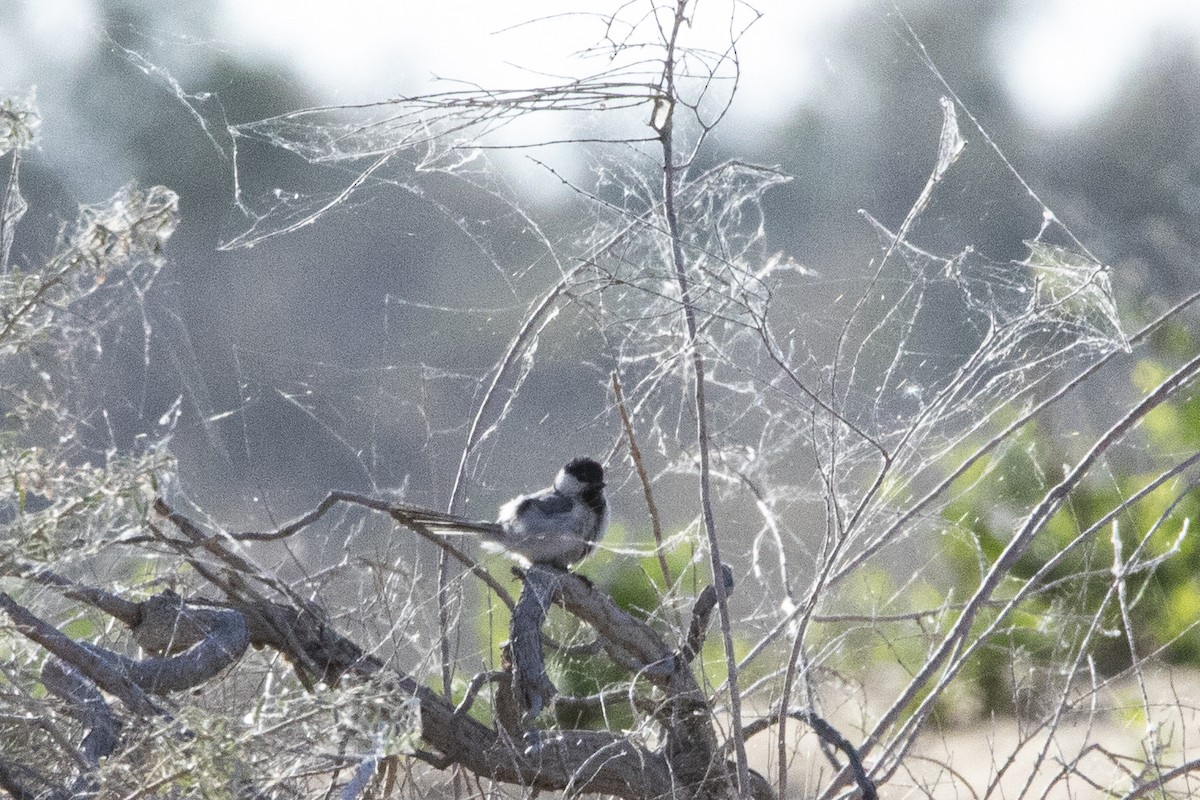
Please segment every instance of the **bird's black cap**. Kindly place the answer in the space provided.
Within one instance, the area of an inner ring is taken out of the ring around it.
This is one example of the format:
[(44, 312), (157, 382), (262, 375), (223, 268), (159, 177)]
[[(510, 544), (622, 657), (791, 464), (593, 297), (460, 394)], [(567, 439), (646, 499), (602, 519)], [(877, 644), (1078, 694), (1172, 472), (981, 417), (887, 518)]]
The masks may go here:
[(604, 471), (601, 465), (593, 459), (585, 457), (572, 459), (564, 468), (565, 472), (584, 484), (603, 484)]

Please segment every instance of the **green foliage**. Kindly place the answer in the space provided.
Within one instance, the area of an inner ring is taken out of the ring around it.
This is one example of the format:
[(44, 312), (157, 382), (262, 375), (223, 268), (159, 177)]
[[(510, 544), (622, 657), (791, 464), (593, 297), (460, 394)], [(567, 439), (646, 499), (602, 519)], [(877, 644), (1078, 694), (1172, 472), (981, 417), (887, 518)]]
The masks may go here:
[[(708, 583), (706, 563), (697, 563), (693, 545), (686, 541), (667, 548), (663, 554), (671, 580), (669, 585), (657, 555), (636, 556), (620, 550), (629, 535), (621, 525), (613, 524), (604, 541), (613, 549), (601, 549), (582, 564), (579, 571), (634, 617), (654, 623), (669, 645), (678, 644), (694, 598)], [(604, 703), (581, 708), (565, 703), (557, 708), (559, 725), (570, 728), (615, 730), (632, 726), (635, 719), (627, 701), (630, 674), (602, 653), (579, 653), (570, 648), (591, 643), (592, 633), (575, 618), (551, 608), (544, 632), (568, 648), (565, 653), (547, 649), (547, 670), (563, 697), (586, 697), (604, 694)], [(507, 608), (489, 590), (481, 597), (478, 636), (492, 647), (493, 663), (500, 663), (500, 649), (508, 637), (510, 618)], [(725, 676), (725, 661), (719, 637), (709, 636), (697, 661), (697, 668), (703, 668), (710, 682), (722, 682)], [(515, 598), (522, 586), (506, 567), (491, 570), (498, 577), (509, 575), (506, 587)], [(455, 688), (456, 702), (464, 695), (467, 684), (460, 682)], [(676, 618), (672, 597), (682, 598), (677, 602), (682, 610)], [(648, 533), (635, 539), (640, 542), (653, 540)], [(508, 563), (504, 556), (495, 556), (498, 564)], [(648, 689), (644, 682), (636, 687), (640, 693)]]
[[(1019, 590), (1030, 590), (1014, 611), (999, 621), (997, 632), (958, 679), (972, 685), (984, 712), (1018, 711), (1022, 674), (1013, 664), (1029, 664), (1028, 673), (1088, 657), (1103, 674), (1115, 674), (1135, 658), (1157, 653), (1170, 662), (1200, 666), (1200, 546), (1186, 530), (1200, 509), (1200, 497), (1183, 478), (1169, 479), (1134, 503), (1130, 498), (1200, 447), (1200, 399), (1195, 392), (1173, 398), (1152, 410), (1136, 433), (1142, 446), (1139, 457), (1112, 464), (1102, 477), (1081, 484), (1048, 520), (1006, 574), (996, 597), (1009, 599)], [(969, 597), (1036, 504), (1041, 501), (1073, 457), (1056, 444), (1072, 439), (1044, 423), (1024, 427), (1002, 451), (980, 460), (952, 489), (955, 500), (944, 509), (943, 516), (950, 524), (941, 553), (947, 567), (946, 597)], [(1155, 358), (1143, 358), (1132, 372), (1133, 385), (1141, 393), (1151, 392), (1171, 371), (1163, 362), (1194, 351), (1198, 343), (1191, 332), (1178, 325), (1164, 327), (1154, 341)], [(997, 622), (998, 606), (982, 611), (975, 629)], [(1120, 595), (1124, 595), (1129, 625), (1122, 613)]]
[[(604, 692), (607, 700), (602, 705), (582, 709), (568, 708), (559, 710), (559, 723), (567, 727), (617, 730), (632, 727), (635, 717), (626, 700), (629, 674), (602, 654), (551, 657), (552, 679), (564, 695), (589, 696)], [(643, 620), (651, 620), (665, 610), (664, 599), (670, 591), (657, 556), (635, 556), (603, 550), (585, 562), (583, 572), (624, 610)], [(669, 549), (665, 554), (666, 563), (676, 587), (702, 586), (689, 543)], [(625, 528), (614, 524), (605, 541), (619, 546), (626, 538)], [(670, 643), (677, 633), (660, 623), (659, 629)], [(637, 690), (644, 692), (647, 687), (641, 684)], [(643, 541), (652, 540), (648, 533)]]

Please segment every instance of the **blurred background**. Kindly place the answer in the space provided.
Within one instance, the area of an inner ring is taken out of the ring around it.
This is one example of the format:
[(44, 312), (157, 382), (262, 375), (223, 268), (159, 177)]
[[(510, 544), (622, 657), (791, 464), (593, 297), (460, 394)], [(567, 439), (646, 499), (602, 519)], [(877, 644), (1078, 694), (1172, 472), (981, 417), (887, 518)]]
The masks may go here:
[[(183, 489), (222, 524), (235, 528), (266, 527), (310, 508), (331, 488), (395, 493), (435, 506), (444, 504), (484, 373), (500, 358), (531, 299), (557, 273), (530, 228), (570, 250), (587, 202), (563, 180), (594, 186), (621, 154), (601, 146), (495, 150), (489, 177), (527, 212), (524, 218), (470, 181), (410, 171), (368, 184), (313, 223), (240, 249), (243, 234), (271, 230), (271, 208), (294, 221), (336, 196), (363, 166), (327, 161), (318, 168), (261, 138), (231, 136), (228, 128), (307, 108), (370, 102), (470, 85), (521, 87), (593, 71), (584, 50), (604, 41), (603, 5), (540, 3), (218, 2), (175, 4), (121, 0), (0, 0), (0, 91), (8, 98), (32, 98), (41, 118), (37, 151), (23, 166), (23, 189), (32, 207), (21, 223), (14, 264), (38, 264), (80, 204), (98, 202), (128, 183), (166, 185), (181, 196), (182, 223), (169, 245), (170, 263), (141, 304), (142, 314), (109, 339), (86, 388), (106, 411), (90, 432), (97, 452), (133, 449), (169, 429)], [(1098, 5), (1080, 0), (1040, 2), (766, 2), (740, 43), (741, 77), (735, 102), (703, 156), (706, 165), (730, 158), (776, 166), (796, 178), (765, 198), (769, 244), (814, 272), (823, 292), (868, 269), (879, 242), (858, 208), (895, 228), (922, 189), (935, 157), (945, 80), (1032, 189), (1098, 259), (1113, 266), (1118, 299), (1137, 318), (1196, 286), (1200, 204), (1200, 6), (1185, 1)], [(507, 425), (473, 465), (466, 512), (489, 519), (502, 499), (544, 482), (570, 455), (605, 451), (619, 434), (607, 383), (613, 364), (590, 331), (577, 329), (550, 338)], [(975, 192), (960, 208), (954, 195), (931, 211), (997, 262), (1020, 257), (1041, 224), (1041, 209), (1005, 169), (971, 175)], [(532, 118), (496, 133), (498, 144), (587, 136), (589, 125), (639, 125), (643, 111), (627, 117)], [(639, 493), (622, 466), (616, 513), (640, 520)], [(838, 319), (800, 299), (799, 314), (835, 333)], [(971, 147), (984, 142), (959, 114)], [(694, 513), (683, 507), (667, 525), (685, 523)]]

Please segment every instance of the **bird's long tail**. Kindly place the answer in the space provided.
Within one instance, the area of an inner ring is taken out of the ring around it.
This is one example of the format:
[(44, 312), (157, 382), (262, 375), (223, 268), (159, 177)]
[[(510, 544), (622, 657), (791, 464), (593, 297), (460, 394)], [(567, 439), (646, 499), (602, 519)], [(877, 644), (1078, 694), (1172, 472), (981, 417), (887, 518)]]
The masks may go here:
[(441, 534), (463, 535), (480, 534), (493, 537), (498, 536), (502, 531), (501, 525), (494, 522), (485, 522), (419, 507), (400, 504), (393, 504), (388, 508), (394, 519), (402, 523), (411, 522)]

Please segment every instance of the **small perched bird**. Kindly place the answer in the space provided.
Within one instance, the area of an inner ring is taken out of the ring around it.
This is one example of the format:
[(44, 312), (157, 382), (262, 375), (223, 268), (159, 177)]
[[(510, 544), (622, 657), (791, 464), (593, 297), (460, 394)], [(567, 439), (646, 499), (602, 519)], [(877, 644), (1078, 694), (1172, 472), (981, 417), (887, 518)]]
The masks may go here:
[(527, 564), (550, 565), (564, 570), (589, 555), (606, 530), (609, 519), (609, 510), (604, 491), (604, 471), (599, 463), (589, 458), (575, 458), (559, 471), (552, 486), (535, 493), (518, 496), (502, 505), (496, 523), (481, 523), (457, 516), (413, 508), (401, 507), (406, 517), (433, 530), (451, 533), (476, 532), (483, 535), (485, 549), (506, 553)]

